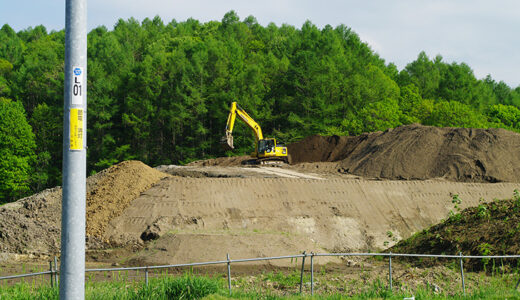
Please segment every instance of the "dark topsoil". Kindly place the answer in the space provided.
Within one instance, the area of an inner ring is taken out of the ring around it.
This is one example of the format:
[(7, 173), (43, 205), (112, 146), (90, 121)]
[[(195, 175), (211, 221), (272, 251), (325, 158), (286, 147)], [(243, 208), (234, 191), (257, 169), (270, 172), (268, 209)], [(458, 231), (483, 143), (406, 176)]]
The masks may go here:
[(399, 179), (424, 179), (443, 178), (450, 181), (473, 182), (520, 182), (520, 134), (501, 129), (439, 128), (412, 124), (381, 132), (368, 133), (357, 136), (311, 136), (288, 146), (293, 164), (305, 162), (339, 162), (339, 172), (372, 178)]
[[(453, 211), (448, 218), (442, 222), (418, 233), (407, 239), (400, 242), (388, 250), (394, 253), (412, 253), (458, 255), (461, 251), (465, 255), (518, 255), (520, 251), (520, 196), (516, 190), (515, 198), (508, 200), (497, 200), (487, 203), (482, 203), (477, 207), (468, 208), (459, 213)], [(506, 259), (494, 261), (487, 259), (472, 259), (464, 262), (464, 267), (474, 271), (486, 268), (489, 272), (494, 267), (518, 267), (518, 259)], [(438, 261), (421, 260), (420, 264), (434, 263)]]

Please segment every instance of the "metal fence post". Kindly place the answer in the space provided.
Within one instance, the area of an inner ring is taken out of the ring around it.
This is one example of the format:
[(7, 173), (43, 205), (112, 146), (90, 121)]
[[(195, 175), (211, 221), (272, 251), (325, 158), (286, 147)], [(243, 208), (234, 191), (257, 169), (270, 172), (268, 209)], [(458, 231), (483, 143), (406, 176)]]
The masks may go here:
[(148, 266), (146, 266), (145, 271), (145, 283), (147, 287), (149, 283), (149, 281)]
[(465, 290), (465, 282), (464, 278), (463, 263), (463, 259), (462, 252), (459, 253), (460, 257), (460, 265), (461, 273), (462, 285), (463, 293), (464, 297), (466, 295)]
[(54, 287), (53, 279), (54, 273), (53, 275), (53, 270), (52, 261), (49, 261), (49, 265), (50, 277), (50, 283), (51, 287)]
[(59, 270), (57, 262), (57, 258), (58, 257), (54, 256), (54, 281), (57, 286), (59, 282), (58, 281), (58, 270)]
[(389, 288), (391, 292), (393, 288), (392, 279), (392, 252), (388, 253), (390, 254), (389, 259)]
[(314, 275), (313, 277), (314, 272), (314, 268), (313, 261), (314, 254), (315, 253), (311, 252), (311, 257), (310, 261), (311, 267), (311, 295), (314, 295)]
[(229, 253), (227, 253), (227, 264), (228, 280), (229, 293), (231, 296), (232, 291), (231, 284), (231, 272), (230, 267), (231, 263)]
[(306, 255), (306, 251), (305, 251), (301, 254), (303, 254), (302, 261), (301, 272), (300, 281), (300, 285), (299, 289), (300, 295), (302, 292), (303, 281), (304, 269)]

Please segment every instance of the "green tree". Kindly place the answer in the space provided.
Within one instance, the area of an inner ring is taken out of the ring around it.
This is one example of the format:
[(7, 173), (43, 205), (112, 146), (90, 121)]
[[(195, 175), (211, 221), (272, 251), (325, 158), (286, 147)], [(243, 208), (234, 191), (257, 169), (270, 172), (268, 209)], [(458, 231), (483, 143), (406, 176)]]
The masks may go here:
[(29, 191), (31, 170), (31, 165), (35, 157), (34, 150), (35, 146), (34, 137), (31, 128), (26, 119), (25, 112), (21, 103), (12, 101), (5, 98), (0, 98), (0, 130), (0, 203), (10, 202), (24, 195)]
[(471, 106), (454, 101), (442, 101), (435, 103), (433, 110), (429, 118), (423, 124), (440, 127), (454, 127), (487, 128), (489, 125), (486, 120), (485, 116), (478, 112), (473, 108)]
[(62, 146), (62, 133), (63, 129), (62, 125), (63, 115), (63, 111), (62, 107), (51, 107), (44, 103), (37, 105), (34, 109), (32, 115), (28, 122), (32, 126), (36, 144), (36, 159), (33, 165), (34, 171), (32, 175), (31, 187), (34, 192), (39, 191), (45, 188), (52, 187), (60, 184), (61, 180)]
[(9, 86), (10, 85), (6, 77), (10, 75), (13, 68), (13, 65), (8, 61), (4, 59), (0, 58), (0, 97), (3, 96), (7, 96), (10, 94), (11, 90)]
[(399, 104), (400, 109), (402, 114), (401, 117), (401, 122), (404, 124), (418, 123), (422, 123), (426, 121), (432, 113), (434, 105), (434, 101), (432, 100), (422, 99), (419, 93), (419, 89), (413, 84), (409, 84), (409, 85), (401, 87), (400, 93)]
[(499, 105), (494, 105), (490, 107), (487, 113), (490, 123), (495, 124), (495, 126), (503, 126), (506, 128), (513, 130), (520, 130), (520, 110), (516, 107), (509, 105), (497, 104)]
[(400, 84), (405, 85), (412, 83), (418, 87), (423, 98), (435, 98), (441, 81), (441, 73), (440, 66), (442, 58), (443, 57), (437, 56), (434, 62), (429, 59), (425, 52), (421, 52), (416, 60), (406, 66), (399, 76)]

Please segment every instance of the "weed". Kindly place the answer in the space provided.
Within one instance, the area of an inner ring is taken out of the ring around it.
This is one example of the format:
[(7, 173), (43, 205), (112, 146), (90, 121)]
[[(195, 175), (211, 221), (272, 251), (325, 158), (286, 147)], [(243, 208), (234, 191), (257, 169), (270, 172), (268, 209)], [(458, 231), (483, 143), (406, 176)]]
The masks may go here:
[(477, 212), (476, 216), (480, 219), (489, 219), (490, 215), (490, 214), (486, 205), (482, 204), (479, 204), (477, 208)]

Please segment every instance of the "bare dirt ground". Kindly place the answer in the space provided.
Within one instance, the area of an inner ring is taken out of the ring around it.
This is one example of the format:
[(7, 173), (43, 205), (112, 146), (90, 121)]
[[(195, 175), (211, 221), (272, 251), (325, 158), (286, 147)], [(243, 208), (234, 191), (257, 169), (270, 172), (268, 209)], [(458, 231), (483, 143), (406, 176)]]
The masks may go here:
[(138, 243), (144, 240), (150, 241), (147, 247), (132, 258), (142, 263), (175, 263), (191, 260), (221, 260), (227, 252), (238, 258), (280, 255), (298, 253), (304, 250), (319, 252), (330, 251), (339, 252), (376, 250), (392, 245), (397, 241), (442, 220), (453, 207), (452, 196), (456, 192), (463, 200), (462, 207), (478, 205), (480, 198), (489, 199), (510, 197), (519, 184), (509, 183), (465, 183), (441, 181), (376, 181), (345, 178), (306, 179), (300, 178), (264, 178), (255, 176), (243, 178), (191, 178), (174, 176), (162, 180), (135, 200), (120, 216), (111, 220), (104, 237), (119, 246)]
[[(352, 137), (311, 137), (289, 147), (296, 165), (278, 167), (244, 166), (240, 163), (249, 157), (220, 158), (192, 163), (187, 166), (160, 166), (155, 169), (136, 161), (124, 162), (88, 178), (87, 212), (88, 258), (94, 262), (110, 262), (139, 265), (180, 263), (223, 259), (228, 252), (232, 258), (244, 258), (293, 254), (308, 251), (321, 252), (372, 251), (388, 247), (416, 232), (439, 222), (453, 209), (452, 196), (458, 194), (462, 200), (461, 208), (479, 205), (479, 199), (510, 198), (514, 190), (520, 187), (518, 175), (520, 135), (502, 130), (489, 130), (446, 128), (437, 129), (413, 124), (388, 131)], [(0, 207), (0, 260), (37, 258), (44, 259), (59, 252), (61, 189), (55, 188)]]

